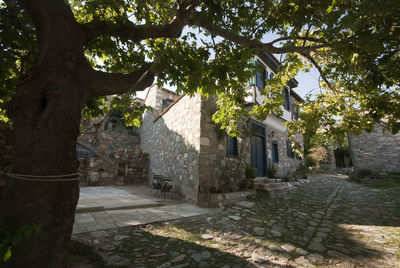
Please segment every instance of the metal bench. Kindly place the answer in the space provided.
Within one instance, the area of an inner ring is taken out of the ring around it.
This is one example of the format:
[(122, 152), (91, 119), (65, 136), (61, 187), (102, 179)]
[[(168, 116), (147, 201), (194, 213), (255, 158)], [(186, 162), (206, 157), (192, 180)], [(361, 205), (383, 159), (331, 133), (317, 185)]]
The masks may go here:
[(154, 175), (152, 184), (154, 191), (155, 189), (155, 194), (156, 196), (165, 198), (167, 197), (167, 193), (171, 193), (171, 199), (173, 199), (173, 180), (169, 177), (161, 175)]

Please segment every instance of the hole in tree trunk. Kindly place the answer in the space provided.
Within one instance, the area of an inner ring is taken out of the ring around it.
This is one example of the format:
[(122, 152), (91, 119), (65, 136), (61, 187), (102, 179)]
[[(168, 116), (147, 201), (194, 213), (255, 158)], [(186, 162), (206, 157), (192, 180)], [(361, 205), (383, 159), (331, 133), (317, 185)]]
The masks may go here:
[(46, 98), (42, 98), (40, 104), (40, 111), (44, 111), (45, 110), (47, 106), (47, 102)]

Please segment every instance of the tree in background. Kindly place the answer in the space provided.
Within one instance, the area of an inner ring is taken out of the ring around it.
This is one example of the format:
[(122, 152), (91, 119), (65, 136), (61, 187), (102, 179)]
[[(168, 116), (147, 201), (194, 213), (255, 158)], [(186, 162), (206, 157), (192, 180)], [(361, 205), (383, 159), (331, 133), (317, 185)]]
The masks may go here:
[[(335, 131), (336, 120), (342, 120), (341, 127), (352, 130), (371, 129), (373, 124), (384, 118), (388, 120), (387, 128), (395, 132), (399, 130), (400, 106), (399, 88), (400, 72), (399, 36), (400, 4), (398, 0), (372, 1), (330, 0), (264, 0), (244, 1), (222, 0), (152, 0), (90, 0), (84, 1), (44, 0), (0, 1), (0, 56), (2, 63), (0, 67), (0, 115), (3, 120), (11, 120), (15, 141), (14, 158), (10, 172), (27, 176), (38, 176), (40, 182), (9, 178), (1, 201), (0, 214), (0, 235), (30, 224), (43, 226), (40, 234), (34, 233), (21, 243), (11, 246), (12, 257), (5, 263), (10, 267), (62, 267), (65, 262), (79, 193), (78, 181), (67, 181), (68, 175), (77, 172), (76, 141), (80, 131), (80, 120), (85, 106), (101, 114), (105, 96), (123, 94), (131, 95), (151, 85), (156, 75), (159, 83), (167, 82), (177, 87), (178, 93), (192, 94), (219, 95), (218, 109), (213, 118), (229, 133), (235, 135), (238, 131), (235, 121), (248, 113), (258, 118), (263, 118), (272, 113), (281, 114), (282, 90), (289, 79), (301, 70), (309, 70), (313, 65), (321, 74), (321, 92), (312, 100), (307, 101), (301, 109), (320, 114), (316, 120), (330, 131)], [(286, 55), (277, 75), (267, 83), (263, 93), (267, 97), (263, 103), (248, 112), (244, 107), (246, 92), (243, 86), (256, 71), (250, 60), (258, 51)], [(55, 181), (49, 181), (47, 176), (57, 176)], [(272, 32), (276, 37), (265, 41)]]

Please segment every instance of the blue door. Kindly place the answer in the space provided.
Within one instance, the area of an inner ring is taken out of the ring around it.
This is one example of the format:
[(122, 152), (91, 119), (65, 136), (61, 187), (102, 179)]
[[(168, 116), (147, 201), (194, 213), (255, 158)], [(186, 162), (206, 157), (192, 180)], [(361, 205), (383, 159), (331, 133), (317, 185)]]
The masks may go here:
[(266, 175), (267, 160), (266, 155), (266, 148), (265, 127), (257, 124), (253, 124), (252, 128), (251, 145), (251, 163), (256, 169), (257, 167), (257, 177), (265, 177)]

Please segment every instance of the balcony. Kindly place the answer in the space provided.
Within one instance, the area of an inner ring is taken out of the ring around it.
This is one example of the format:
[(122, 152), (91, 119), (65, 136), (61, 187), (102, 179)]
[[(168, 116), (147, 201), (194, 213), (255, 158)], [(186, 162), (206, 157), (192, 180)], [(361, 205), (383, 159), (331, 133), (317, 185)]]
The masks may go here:
[[(254, 85), (252, 86), (248, 86), (247, 85), (246, 90), (249, 94), (245, 99), (245, 101), (249, 104), (261, 104), (263, 101), (265, 97), (265, 96), (262, 95), (258, 87)], [(281, 109), (282, 107), (283, 114), (281, 118), (286, 121), (290, 121), (292, 120), (292, 116), (291, 111), (286, 110), (282, 105)]]

